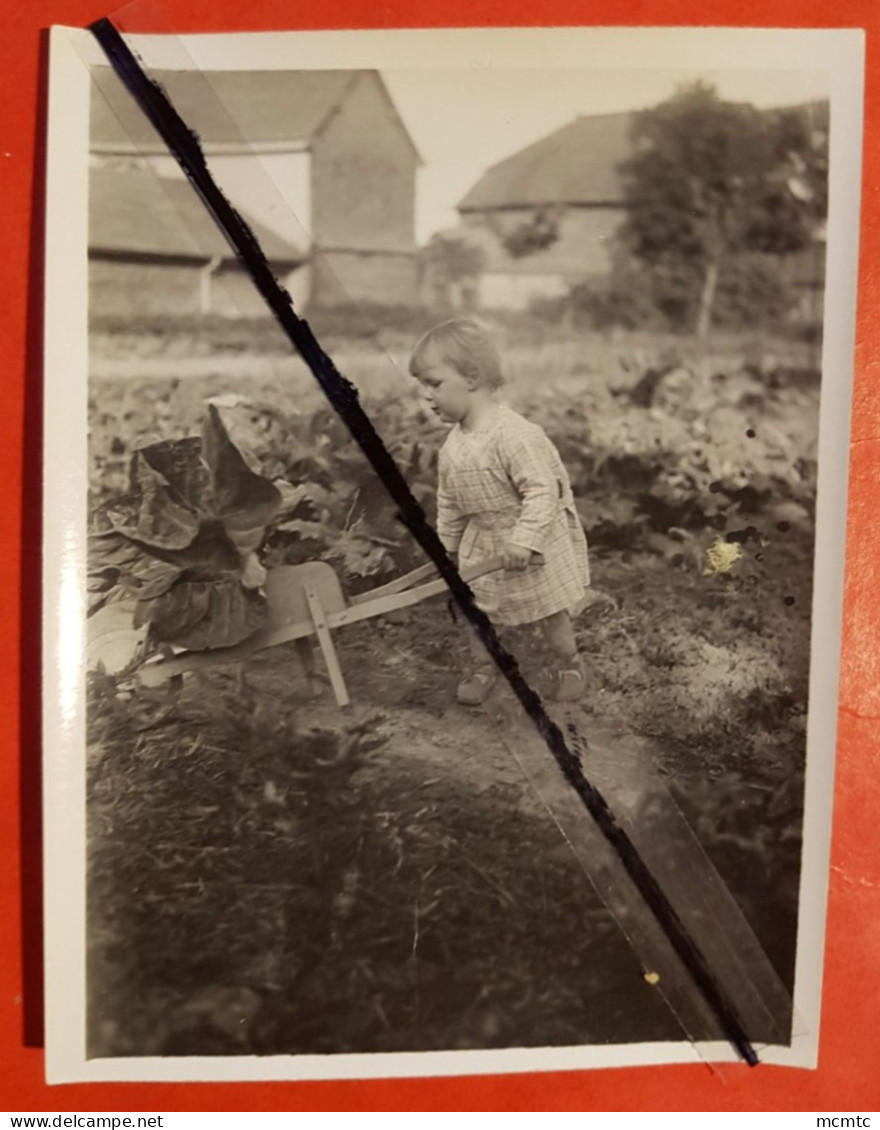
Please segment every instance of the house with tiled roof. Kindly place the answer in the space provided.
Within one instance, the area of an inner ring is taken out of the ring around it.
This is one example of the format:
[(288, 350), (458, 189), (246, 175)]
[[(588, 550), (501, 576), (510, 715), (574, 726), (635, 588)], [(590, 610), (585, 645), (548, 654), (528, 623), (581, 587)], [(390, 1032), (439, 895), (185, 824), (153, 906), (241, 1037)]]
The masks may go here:
[[(378, 72), (366, 70), (231, 72), (166, 71), (153, 74), (199, 139), (218, 184), (254, 229), (300, 305), (327, 307), (354, 301), (394, 305), (409, 302), (419, 282), (415, 240), (415, 185), (420, 156)], [(105, 264), (96, 272), (97, 300), (110, 293), (107, 264), (135, 256), (155, 270), (199, 267), (197, 291), (186, 285), (186, 307), (219, 301), (222, 313), (250, 314), (262, 309), (235, 277), (235, 263), (163, 142), (109, 67), (93, 69), (90, 138), (93, 199), (90, 240), (93, 263)]]
[[(489, 168), (457, 205), (461, 223), (452, 235), (478, 249), (483, 266), (471, 289), (473, 304), (483, 308), (525, 309), (537, 300), (567, 296), (574, 285), (585, 284), (601, 289), (609, 279), (614, 238), (627, 210), (621, 166), (633, 153), (633, 112), (583, 116)], [(824, 238), (818, 233), (815, 245), (787, 258), (779, 266), (797, 292), (804, 318), (813, 319), (820, 308), (824, 273)], [(801, 106), (818, 132), (828, 134), (828, 102)]]
[(630, 112), (581, 117), (490, 168), (457, 205), (462, 224), (459, 235), (481, 249), (484, 266), (478, 281), (477, 303), (483, 307), (526, 308), (533, 300), (566, 295), (573, 285), (592, 280), (598, 285), (609, 275), (611, 240), (626, 212), (619, 166), (631, 153), (630, 131), (633, 116)]

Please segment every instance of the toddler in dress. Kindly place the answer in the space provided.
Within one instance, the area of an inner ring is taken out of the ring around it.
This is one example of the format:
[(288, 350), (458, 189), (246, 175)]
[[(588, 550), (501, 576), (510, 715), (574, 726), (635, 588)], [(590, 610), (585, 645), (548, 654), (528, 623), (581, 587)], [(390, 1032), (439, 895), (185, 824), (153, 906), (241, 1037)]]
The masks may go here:
[[(504, 379), (499, 354), (487, 329), (472, 318), (457, 318), (438, 325), (421, 338), (413, 352), (409, 368), (438, 417), (454, 425), (440, 451), (438, 473), (438, 533), (449, 554), (456, 554), (460, 569), (500, 554), (505, 568), (477, 579), (470, 584), (478, 605), (497, 626), (540, 624), (555, 658), (554, 697), (561, 702), (579, 698), (585, 686), (584, 666), (577, 650), (571, 615), (584, 600), (590, 581), (586, 539), (574, 505), (569, 478), (556, 449), (543, 430), (506, 406), (498, 397)], [(478, 706), (490, 693), (498, 673), (474, 631), (469, 634), (473, 671), (457, 688), (458, 701)]]

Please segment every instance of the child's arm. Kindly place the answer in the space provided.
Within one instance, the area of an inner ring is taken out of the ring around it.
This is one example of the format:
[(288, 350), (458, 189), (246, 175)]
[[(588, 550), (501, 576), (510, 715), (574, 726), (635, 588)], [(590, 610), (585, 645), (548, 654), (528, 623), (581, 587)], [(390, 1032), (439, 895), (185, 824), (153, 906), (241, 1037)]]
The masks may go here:
[(446, 471), (441, 453), (438, 469), (437, 516), (437, 533), (447, 551), (451, 555), (456, 552), (463, 536), (467, 521), (466, 515), (462, 514), (456, 505), (453, 498), (446, 485)]
[[(531, 553), (541, 553), (548, 532), (557, 513), (560, 495), (559, 482), (552, 462), (542, 449), (543, 445), (538, 442), (532, 443), (515, 436), (505, 447), (503, 458), (508, 475), (522, 501), (520, 516), (508, 539), (511, 559), (508, 567), (524, 567), (531, 558)], [(527, 551), (529, 555), (515, 553), (516, 548)]]

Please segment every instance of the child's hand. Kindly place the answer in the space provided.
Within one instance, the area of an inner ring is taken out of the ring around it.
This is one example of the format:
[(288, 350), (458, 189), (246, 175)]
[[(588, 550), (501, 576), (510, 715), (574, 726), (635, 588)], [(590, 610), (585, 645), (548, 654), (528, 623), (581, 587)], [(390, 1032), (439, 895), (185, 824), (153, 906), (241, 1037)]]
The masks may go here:
[(502, 558), (504, 570), (520, 571), (525, 569), (529, 564), (534, 555), (532, 550), (509, 542), (506, 543), (502, 552)]

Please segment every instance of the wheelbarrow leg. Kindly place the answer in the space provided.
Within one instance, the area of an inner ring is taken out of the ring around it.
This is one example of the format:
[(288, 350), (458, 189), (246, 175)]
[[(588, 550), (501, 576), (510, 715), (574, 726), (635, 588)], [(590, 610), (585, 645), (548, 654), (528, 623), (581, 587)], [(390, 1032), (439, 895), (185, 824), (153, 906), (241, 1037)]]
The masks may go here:
[(331, 684), (337, 703), (341, 707), (348, 705), (350, 700), (326, 618), (322, 603), (315, 587), (307, 583), (305, 587), (305, 593), (319, 643), (326, 663)]
[(312, 640), (307, 637), (294, 639), (294, 646), (304, 674), (309, 691), (314, 694), (319, 683), (315, 667), (314, 650)]

